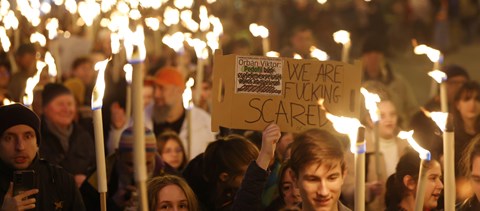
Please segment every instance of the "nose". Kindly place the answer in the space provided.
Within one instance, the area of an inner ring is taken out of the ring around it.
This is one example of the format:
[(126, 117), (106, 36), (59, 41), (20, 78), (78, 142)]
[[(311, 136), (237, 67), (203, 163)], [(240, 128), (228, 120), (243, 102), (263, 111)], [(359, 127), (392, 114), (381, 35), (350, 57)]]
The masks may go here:
[(444, 187), (442, 182), (439, 178), (437, 182), (437, 186), (439, 189), (443, 189), (443, 187)]
[(25, 149), (25, 141), (21, 139), (17, 139), (16, 142), (15, 148), (17, 151), (21, 151)]
[(323, 197), (324, 197), (328, 196), (329, 192), (328, 193), (328, 189), (324, 181), (320, 182), (318, 187), (317, 190), (317, 194)]

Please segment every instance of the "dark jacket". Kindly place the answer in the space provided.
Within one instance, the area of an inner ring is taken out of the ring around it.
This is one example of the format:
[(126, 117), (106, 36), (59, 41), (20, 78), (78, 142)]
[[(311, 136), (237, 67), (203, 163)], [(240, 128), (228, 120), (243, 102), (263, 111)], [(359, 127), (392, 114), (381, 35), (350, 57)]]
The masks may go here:
[(232, 205), (236, 190), (231, 189), (225, 190), (219, 194), (216, 193), (217, 189), (216, 184), (207, 181), (203, 174), (204, 170), (203, 167), (204, 163), (203, 158), (203, 153), (202, 153), (189, 162), (186, 168), (183, 172), (183, 175), (188, 184), (192, 189), (197, 197), (201, 210), (205, 211), (209, 211), (230, 210)]
[[(116, 205), (112, 198), (119, 188), (119, 177), (116, 163), (117, 157), (117, 153), (114, 153), (106, 158), (107, 187), (107, 210), (123, 210), (122, 208)], [(83, 182), (81, 188), (80, 186), (80, 191), (88, 211), (93, 211), (100, 210), (100, 194), (98, 193), (97, 172), (95, 171)], [(164, 169), (164, 164), (159, 155), (156, 155), (155, 166), (152, 177), (160, 176), (164, 174), (163, 167)], [(132, 185), (134, 185), (134, 181), (132, 181)]]
[(262, 208), (261, 198), (263, 190), (270, 172), (263, 169), (258, 166), (255, 161), (252, 161), (247, 170), (243, 180), (241, 186), (236, 195), (233, 203), (232, 210), (248, 210), (252, 211), (257, 210), (261, 210)]
[(95, 163), (95, 144), (93, 139), (86, 130), (76, 123), (73, 123), (73, 131), (69, 139), (69, 146), (68, 151), (65, 151), (62, 146), (59, 139), (48, 128), (44, 118), (42, 118), (42, 130), (41, 132), (42, 140), (39, 151), (41, 157), (53, 164), (60, 165), (68, 172), (74, 175), (77, 174), (81, 174), (88, 175), (94, 169)]
[(480, 210), (480, 203), (475, 195), (474, 195), (463, 202), (457, 205), (456, 208), (457, 211), (476, 211)]
[[(35, 195), (36, 201), (36, 210), (49, 211), (65, 210), (74, 211), (82, 211), (86, 210), (80, 193), (76, 187), (75, 182), (70, 174), (69, 174), (61, 167), (53, 165), (42, 159), (38, 159), (38, 155), (27, 169), (33, 169), (35, 172), (35, 182), (36, 186), (39, 190), (39, 194)], [(3, 204), (4, 197), (8, 190), (10, 181), (13, 181), (13, 169), (0, 161), (0, 205)]]

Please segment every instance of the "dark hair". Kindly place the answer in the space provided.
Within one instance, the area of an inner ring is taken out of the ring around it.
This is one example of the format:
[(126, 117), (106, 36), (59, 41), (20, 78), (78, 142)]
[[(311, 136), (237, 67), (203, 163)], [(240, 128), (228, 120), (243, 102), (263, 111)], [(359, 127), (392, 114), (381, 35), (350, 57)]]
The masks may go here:
[(77, 58), (73, 61), (72, 66), (72, 70), (74, 70), (80, 66), (81, 65), (85, 63), (92, 63), (93, 65), (93, 61), (88, 57), (80, 57), (78, 58)]
[(289, 162), (291, 167), (297, 178), (298, 178), (300, 171), (304, 170), (306, 166), (311, 164), (326, 165), (330, 168), (336, 167), (338, 161), (342, 170), (342, 174), (346, 170), (344, 155), (344, 148), (338, 139), (327, 131), (313, 128), (299, 134), (294, 140), (292, 144), (291, 156)]
[[(455, 106), (459, 101), (468, 100), (472, 99), (474, 96), (476, 101), (480, 102), (480, 86), (477, 82), (473, 81), (468, 81), (470, 82), (467, 82), (459, 89), (454, 98), (454, 103), (452, 107), (453, 109), (452, 113), (453, 113), (455, 123), (455, 127), (460, 128), (464, 128), (464, 123), (459, 110)], [(477, 117), (475, 124), (475, 132), (480, 132), (480, 117)]]
[(186, 182), (181, 178), (177, 176), (171, 175), (165, 175), (163, 176), (155, 177), (149, 180), (148, 183), (149, 210), (156, 210), (157, 204), (158, 204), (157, 197), (158, 193), (165, 187), (169, 185), (175, 185), (179, 187), (184, 193), (186, 197), (188, 205), (188, 211), (201, 211), (195, 194)]
[(32, 43), (26, 43), (19, 46), (15, 53), (16, 56), (22, 56), (26, 54), (31, 54), (35, 55), (37, 52), (37, 51), (34, 44)]
[(187, 157), (186, 156), (186, 152), (182, 142), (178, 134), (173, 131), (167, 131), (161, 134), (156, 138), (157, 142), (157, 150), (160, 155), (162, 155), (164, 147), (169, 140), (174, 140), (180, 147), (182, 151), (183, 155), (183, 159), (181, 164), (178, 170), (183, 170), (185, 167), (188, 161)]
[(480, 156), (480, 134), (477, 134), (471, 141), (467, 146), (463, 152), (460, 162), (460, 169), (464, 176), (469, 177), (471, 173), (473, 165), (473, 161), (476, 157)]
[(259, 152), (256, 146), (252, 143), (242, 136), (236, 135), (230, 135), (228, 136), (217, 140), (209, 144), (204, 154), (204, 160), (203, 171), (206, 178), (209, 183), (214, 183), (218, 182), (220, 174), (224, 172), (232, 176), (240, 175), (240, 171), (243, 166), (247, 165), (258, 157)]
[(470, 77), (467, 71), (462, 67), (458, 65), (453, 64), (449, 64), (442, 67), (441, 69), (447, 76), (447, 80), (453, 77), (459, 76), (463, 76), (464, 77), (468, 80), (470, 79)]
[(288, 169), (291, 169), (290, 164), (287, 160), (286, 162), (281, 165), (279, 172), (278, 181), (277, 180), (278, 191), (282, 201), (284, 202), (284, 200), (283, 200), (285, 196), (282, 189), (283, 179), (286, 175)]
[(4, 66), (7, 70), (8, 73), (11, 74), (11, 64), (8, 58), (8, 56), (5, 52), (1, 52), (0, 55), (0, 66)]
[(395, 173), (388, 177), (386, 185), (386, 189), (385, 200), (386, 207), (394, 207), (398, 205), (407, 193), (407, 189), (403, 182), (403, 178), (408, 175), (412, 177), (417, 180), (419, 173), (420, 163), (420, 159), (418, 153), (412, 149), (408, 149), (405, 154), (401, 156), (397, 164)]

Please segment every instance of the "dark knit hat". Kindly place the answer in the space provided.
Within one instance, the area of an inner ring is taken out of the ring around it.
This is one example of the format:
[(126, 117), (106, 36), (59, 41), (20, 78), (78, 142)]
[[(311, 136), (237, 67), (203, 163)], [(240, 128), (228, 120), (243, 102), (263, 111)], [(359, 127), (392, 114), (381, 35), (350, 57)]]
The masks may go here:
[(448, 65), (446, 65), (442, 67), (442, 71), (447, 75), (447, 80), (453, 77), (459, 76), (463, 76), (464, 77), (468, 80), (470, 79), (468, 72), (462, 67), (458, 65), (452, 64)]
[(42, 93), (42, 107), (45, 107), (49, 103), (55, 98), (61, 95), (72, 95), (71, 91), (63, 85), (61, 84), (54, 83), (50, 83), (45, 85), (43, 90)]
[(22, 125), (22, 124), (30, 126), (35, 131), (37, 139), (37, 144), (40, 145), (40, 138), (41, 140), (40, 131), (40, 120), (38, 116), (31, 110), (24, 106), (20, 104), (13, 104), (0, 107), (0, 136), (8, 129), (14, 126), (18, 125)]
[[(134, 143), (135, 142), (133, 134), (133, 127), (129, 127), (122, 132), (119, 143), (119, 147), (118, 148), (119, 152), (132, 152)], [(147, 128), (145, 128), (144, 140), (145, 142), (145, 148), (146, 152), (156, 152), (157, 150), (156, 138), (153, 132)]]

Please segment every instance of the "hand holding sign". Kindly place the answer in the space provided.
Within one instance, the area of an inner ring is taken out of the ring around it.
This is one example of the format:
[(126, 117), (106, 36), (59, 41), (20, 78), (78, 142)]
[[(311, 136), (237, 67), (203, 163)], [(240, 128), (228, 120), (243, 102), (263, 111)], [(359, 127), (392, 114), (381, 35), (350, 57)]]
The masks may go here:
[(281, 135), (280, 127), (278, 125), (274, 124), (269, 124), (264, 130), (262, 134), (262, 144), (260, 152), (256, 162), (258, 166), (265, 170), (267, 170), (268, 167), (270, 163), (274, 156), (276, 145)]

